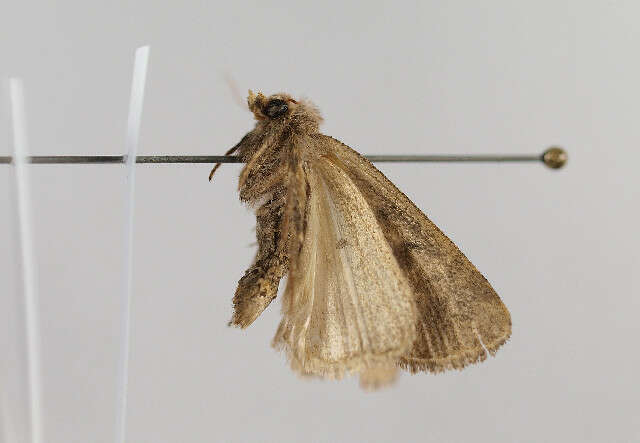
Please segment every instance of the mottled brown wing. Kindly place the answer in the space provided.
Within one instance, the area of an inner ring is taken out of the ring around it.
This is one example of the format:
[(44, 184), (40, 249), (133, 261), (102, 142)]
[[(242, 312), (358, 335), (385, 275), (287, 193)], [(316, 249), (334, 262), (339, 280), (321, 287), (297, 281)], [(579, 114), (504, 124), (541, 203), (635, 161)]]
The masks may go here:
[(283, 298), (283, 316), (274, 340), (274, 347), (285, 350), (294, 370), (302, 374), (334, 378), (349, 373), (366, 373), (366, 384), (375, 386), (391, 379), (393, 374), (390, 370), (412, 346), (415, 336), (416, 313), (411, 289), (365, 199), (344, 171), (324, 157), (304, 163), (292, 158), (287, 207), (289, 238), (291, 242), (289, 278)]
[(397, 260), (412, 286), (418, 311), (417, 328), (417, 337), (411, 349), (401, 357), (398, 365), (413, 372), (425, 370), (437, 372), (453, 368), (459, 369), (486, 358), (486, 351), (493, 355), (511, 334), (511, 321), (509, 312), (489, 283), (455, 245), (416, 206), (367, 160), (349, 147), (330, 137), (319, 134), (315, 136), (317, 143), (330, 153), (331, 160), (347, 174), (359, 192), (364, 196)]

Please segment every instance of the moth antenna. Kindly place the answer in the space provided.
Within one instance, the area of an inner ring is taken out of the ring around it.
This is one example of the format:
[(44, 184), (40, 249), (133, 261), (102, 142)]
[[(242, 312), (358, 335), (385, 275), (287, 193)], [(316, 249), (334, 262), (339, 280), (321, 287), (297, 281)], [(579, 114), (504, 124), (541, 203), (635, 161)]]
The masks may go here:
[(236, 104), (238, 106), (244, 110), (247, 109), (245, 101), (240, 93), (238, 88), (237, 83), (231, 74), (227, 72), (224, 72), (223, 76), (226, 83), (230, 90), (233, 100)]
[[(209, 175), (209, 181), (211, 181), (214, 174), (216, 170), (220, 167), (222, 163), (219, 162), (214, 165)], [(232, 154), (238, 149), (239, 145), (240, 144), (238, 144), (227, 151), (224, 155), (227, 156)]]

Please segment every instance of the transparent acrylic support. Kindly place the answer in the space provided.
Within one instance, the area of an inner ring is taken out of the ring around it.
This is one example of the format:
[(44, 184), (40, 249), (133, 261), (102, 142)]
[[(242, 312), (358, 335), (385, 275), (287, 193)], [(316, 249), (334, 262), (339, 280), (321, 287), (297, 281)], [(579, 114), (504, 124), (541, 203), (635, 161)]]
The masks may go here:
[(129, 369), (131, 322), (131, 308), (133, 273), (133, 231), (135, 200), (135, 169), (146, 79), (149, 51), (149, 46), (136, 49), (129, 107), (126, 138), (125, 143), (127, 152), (126, 157), (126, 169), (127, 189), (125, 215), (125, 229), (123, 282), (120, 343), (117, 386), (115, 443), (124, 443), (126, 436), (126, 423), (128, 392), (128, 373)]
[[(32, 199), (30, 190), (29, 171), (27, 164), (28, 147), (24, 97), (24, 89), (22, 80), (13, 77), (9, 81), (9, 98), (10, 104), (11, 126), (13, 137), (13, 147), (17, 218), (17, 233), (19, 248), (20, 283), (24, 332), (24, 354), (26, 358), (26, 393), (28, 414), (29, 440), (33, 443), (41, 443), (43, 439), (42, 410), (41, 362), (37, 284), (37, 275), (34, 257), (33, 242), (32, 217), (31, 213)], [(8, 415), (11, 405), (3, 404), (3, 412)], [(7, 418), (6, 426), (12, 425)]]

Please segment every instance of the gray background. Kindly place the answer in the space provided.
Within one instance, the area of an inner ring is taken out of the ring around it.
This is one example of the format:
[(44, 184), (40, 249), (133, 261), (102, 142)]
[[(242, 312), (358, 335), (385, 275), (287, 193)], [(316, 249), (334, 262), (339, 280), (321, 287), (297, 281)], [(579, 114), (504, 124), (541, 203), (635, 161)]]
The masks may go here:
[[(435, 441), (446, 442), (639, 441), (638, 370), (638, 213), (640, 4), (636, 1), (504, 1), (477, 2), (361, 3), (326, 2), (275, 4), (268, 2), (7, 2), (0, 17), (0, 74), (24, 77), (31, 149), (34, 154), (122, 154), (134, 47), (152, 45), (139, 153), (220, 154), (252, 127), (251, 115), (235, 103), (223, 74), (231, 74), (243, 94), (249, 88), (270, 93), (283, 90), (315, 100), (327, 120), (321, 129), (364, 153), (536, 153), (557, 142), (572, 155), (567, 169), (555, 172), (536, 164), (484, 165), (387, 164), (378, 166), (452, 238), (494, 285), (513, 315), (513, 337), (495, 358), (459, 373), (404, 375), (393, 389), (371, 394), (361, 392), (353, 378), (342, 382), (301, 381), (269, 345), (280, 316), (277, 301), (246, 332), (227, 327), (235, 284), (254, 254), (254, 216), (238, 202), (236, 190), (239, 165), (224, 165), (212, 184), (207, 183), (208, 165), (137, 166), (135, 262), (128, 440), (132, 442), (284, 442)], [(112, 442), (123, 251), (124, 167), (112, 166), (32, 166), (32, 178), (41, 314), (46, 442)], [(0, 167), (0, 224), (3, 332), (5, 376), (1, 381), (15, 433), (21, 434), (23, 401), (18, 383), (16, 277), (10, 167)], [(0, 156), (10, 152), (3, 135)]]

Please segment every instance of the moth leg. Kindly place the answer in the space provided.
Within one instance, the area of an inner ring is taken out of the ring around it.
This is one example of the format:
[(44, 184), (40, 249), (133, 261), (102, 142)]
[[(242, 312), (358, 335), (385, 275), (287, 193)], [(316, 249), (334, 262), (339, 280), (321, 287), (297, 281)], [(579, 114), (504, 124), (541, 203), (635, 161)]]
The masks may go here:
[(284, 200), (282, 192), (275, 192), (271, 200), (261, 206), (257, 211), (256, 235), (258, 244), (258, 251), (254, 262), (246, 271), (244, 275), (239, 281), (233, 300), (234, 312), (229, 325), (244, 328), (248, 327), (264, 310), (276, 296), (280, 280), (288, 269), (288, 261), (285, 242), (281, 240), (280, 226), (283, 214)]
[[(210, 172), (208, 179), (211, 181), (215, 172), (221, 165), (221, 163), (216, 163)], [(233, 147), (223, 154), (226, 156), (233, 154), (238, 148), (240, 144), (239, 142), (238, 144)]]

